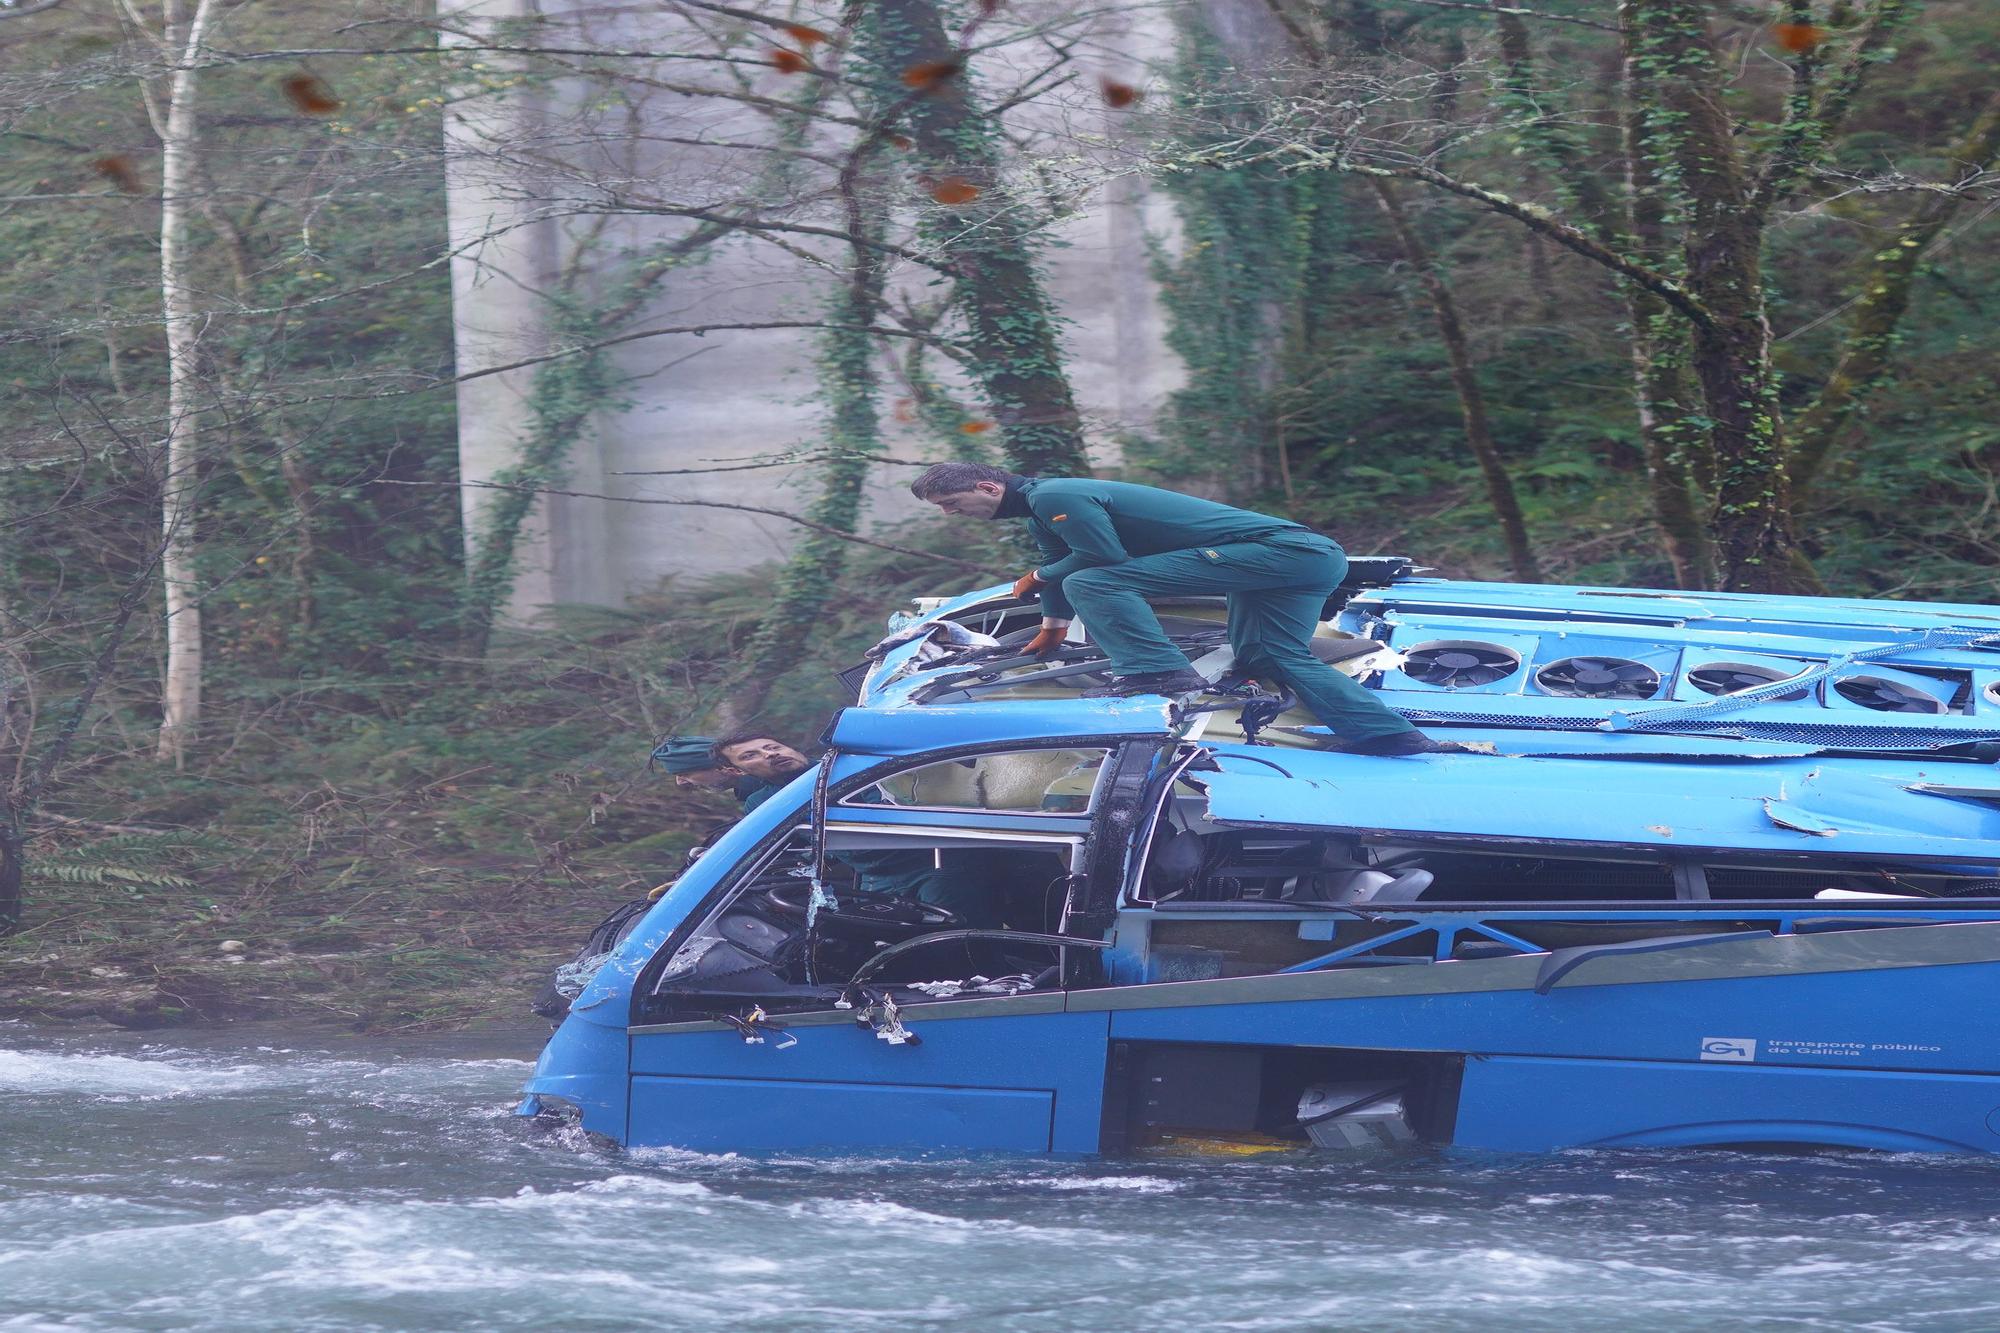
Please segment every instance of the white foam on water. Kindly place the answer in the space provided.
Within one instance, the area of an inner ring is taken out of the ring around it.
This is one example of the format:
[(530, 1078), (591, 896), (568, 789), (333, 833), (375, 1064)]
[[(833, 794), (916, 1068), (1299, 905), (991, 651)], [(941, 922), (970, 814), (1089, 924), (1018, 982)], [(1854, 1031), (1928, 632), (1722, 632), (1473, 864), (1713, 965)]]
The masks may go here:
[(1106, 1177), (1057, 1179), (1045, 1182), (1047, 1188), (1058, 1191), (1119, 1191), (1141, 1194), (1158, 1194), (1178, 1191), (1182, 1187), (1175, 1182), (1158, 1177), (1142, 1176), (1115, 1176)]
[(21, 1315), (7, 1318), (0, 1318), (0, 1330), (6, 1330), (10, 1333), (50, 1333), (57, 1330), (73, 1330), (77, 1325), (68, 1322), (62, 1323), (49, 1322), (39, 1315)]
[(732, 1163), (743, 1159), (735, 1152), (714, 1154), (666, 1146), (654, 1146), (622, 1150), (624, 1158), (637, 1164), (681, 1167), (708, 1164)]
[(1764, 1270), (1766, 1276), (1771, 1278), (1816, 1277), (1834, 1274), (1846, 1274), (1854, 1271), (1861, 1266), (1850, 1260), (1808, 1259), (1798, 1261), (1775, 1264)]
[(219, 1063), (167, 1058), (140, 1058), (109, 1054), (70, 1054), (53, 1052), (0, 1050), (0, 1093), (64, 1094), (143, 1099), (215, 1094), (276, 1085), (288, 1081), (283, 1070), (268, 1065)]
[[(289, 1308), (332, 1308), (323, 1302), (420, 1300), (491, 1311), (546, 1309), (555, 1327), (581, 1303), (600, 1315), (710, 1303), (739, 1312), (759, 1303), (728, 1300), (698, 1273), (719, 1274), (713, 1242), (688, 1223), (707, 1208), (687, 1208), (687, 1202), (718, 1197), (699, 1183), (618, 1177), (561, 1190), (526, 1191), (504, 1198), (367, 1203), (334, 1201), (170, 1224), (113, 1227), (0, 1254), (0, 1317), (10, 1303), (45, 1305), (82, 1316), (110, 1311), (272, 1310), (274, 1298)], [(646, 1226), (610, 1227), (636, 1203), (647, 1209)], [(547, 1217), (526, 1221), (508, 1214), (541, 1210)], [(732, 1270), (746, 1276), (766, 1273), (755, 1264)], [(679, 1212), (662, 1214), (662, 1204), (678, 1202)], [(780, 1314), (789, 1298), (761, 1312)]]
[(961, 1245), (989, 1224), (974, 1220), (929, 1212), (885, 1200), (873, 1199), (818, 1199), (785, 1205), (785, 1212), (865, 1228), (878, 1234), (888, 1232), (950, 1245)]
[(713, 1271), (719, 1274), (731, 1276), (762, 1275), (778, 1275), (785, 1272), (785, 1266), (774, 1259), (759, 1256), (741, 1255), (730, 1255), (717, 1259), (712, 1265)]
[(729, 1198), (698, 1182), (666, 1179), (645, 1175), (622, 1174), (564, 1189), (547, 1190), (525, 1187), (511, 1197), (480, 1201), (476, 1206), (510, 1209), (563, 1209), (575, 1205), (595, 1209), (635, 1204), (650, 1207), (669, 1202), (724, 1200)]
[(1470, 1246), (1463, 1249), (1449, 1252), (1431, 1251), (1421, 1263), (1447, 1280), (1472, 1281), (1483, 1287), (1504, 1289), (1532, 1287), (1592, 1272), (1596, 1266), (1553, 1256), (1502, 1247)]
[(849, 1228), (864, 1228), (869, 1234), (958, 1246), (974, 1241), (1016, 1240), (1021, 1239), (1071, 1244), (1094, 1238), (1094, 1233), (1068, 1228), (1038, 1226), (990, 1216), (956, 1216), (931, 1212), (880, 1198), (842, 1199), (825, 1198), (785, 1205), (785, 1210), (797, 1216), (817, 1218)]

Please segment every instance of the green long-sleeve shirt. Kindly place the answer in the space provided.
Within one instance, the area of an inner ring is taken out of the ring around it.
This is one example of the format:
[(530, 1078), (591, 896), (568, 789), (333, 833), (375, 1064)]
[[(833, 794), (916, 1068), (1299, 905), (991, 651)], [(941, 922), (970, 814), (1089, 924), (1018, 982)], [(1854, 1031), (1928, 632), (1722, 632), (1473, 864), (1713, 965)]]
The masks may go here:
[(764, 779), (746, 775), (737, 779), (732, 786), (732, 793), (740, 802), (746, 815), (780, 791), (784, 784), (772, 782)]
[(1033, 538), (1049, 562), (1037, 570), (1045, 585), (1040, 595), (1045, 616), (1069, 619), (1075, 612), (1061, 590), (1062, 579), (1083, 569), (1117, 565), (1133, 558), (1177, 550), (1259, 540), (1283, 531), (1310, 532), (1295, 522), (1153, 487), (1120, 482), (1062, 478), (1027, 478), (1011, 491), (998, 516), (1027, 517)]

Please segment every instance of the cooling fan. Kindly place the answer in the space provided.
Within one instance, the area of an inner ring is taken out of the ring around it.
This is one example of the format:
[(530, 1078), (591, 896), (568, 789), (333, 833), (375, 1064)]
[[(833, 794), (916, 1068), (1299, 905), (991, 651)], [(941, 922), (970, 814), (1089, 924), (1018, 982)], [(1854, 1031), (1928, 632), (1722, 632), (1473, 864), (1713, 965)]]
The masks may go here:
[(1836, 681), (1832, 687), (1840, 696), (1857, 705), (1874, 711), (1909, 714), (1941, 714), (1947, 710), (1942, 701), (1906, 684), (1878, 676), (1859, 675)]
[[(1687, 680), (1706, 695), (1726, 696), (1782, 681), (1800, 672), (1786, 672), (1766, 666), (1735, 662), (1711, 662), (1688, 671)], [(1773, 696), (1765, 701), (1795, 701), (1808, 698), (1811, 692), (1808, 686)], [(1801, 663), (1800, 671), (1808, 669)]]
[(1414, 649), (1405, 655), (1401, 668), (1404, 674), (1421, 683), (1449, 689), (1463, 689), (1486, 685), (1507, 678), (1520, 668), (1520, 657), (1513, 652), (1494, 644), (1464, 641), (1433, 642)]
[(1629, 700), (1651, 699), (1657, 692), (1661, 682), (1661, 674), (1646, 664), (1628, 659), (1598, 656), (1579, 656), (1559, 660), (1541, 668), (1535, 675), (1535, 684), (1546, 693), (1558, 696)]

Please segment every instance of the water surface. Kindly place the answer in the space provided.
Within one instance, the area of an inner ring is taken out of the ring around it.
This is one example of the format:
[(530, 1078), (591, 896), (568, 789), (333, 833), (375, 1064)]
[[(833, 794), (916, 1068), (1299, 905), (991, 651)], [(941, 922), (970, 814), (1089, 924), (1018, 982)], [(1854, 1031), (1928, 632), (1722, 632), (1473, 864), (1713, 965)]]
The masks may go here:
[(1316, 1157), (1098, 1162), (992, 1159), (752, 1158), (668, 1152), (620, 1154), (510, 1118), (527, 1064), (465, 1040), (299, 1045), (247, 1037), (56, 1038), (0, 1024), (0, 1329), (942, 1329), (963, 1330), (1286, 1329), (1989, 1329), (2000, 1327), (2000, 1161), (1853, 1154), (1575, 1153), (1537, 1159), (1424, 1152), (1370, 1161)]

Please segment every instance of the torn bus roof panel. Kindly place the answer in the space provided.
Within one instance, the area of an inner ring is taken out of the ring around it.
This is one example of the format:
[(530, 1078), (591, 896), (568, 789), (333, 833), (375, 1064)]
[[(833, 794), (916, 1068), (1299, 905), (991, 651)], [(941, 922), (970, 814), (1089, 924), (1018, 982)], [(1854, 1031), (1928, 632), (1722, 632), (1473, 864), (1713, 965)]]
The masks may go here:
[(1695, 596), (1678, 591), (1554, 585), (1521, 585), (1408, 577), (1390, 587), (1357, 594), (1350, 606), (1380, 615), (1390, 607), (1417, 613), (1475, 615), (1510, 620), (1573, 620), (1714, 628), (1753, 627), (1760, 632), (1802, 634), (1817, 638), (1866, 639), (1876, 636), (1879, 627), (1916, 632), (1944, 625), (1963, 628), (1987, 626), (2000, 635), (2000, 615), (1989, 605), (1776, 596), (1768, 594), (1703, 592)]
[(999, 700), (974, 704), (928, 706), (921, 709), (849, 708), (838, 714), (824, 739), (844, 752), (879, 755), (893, 755), (943, 749), (954, 746), (1040, 740), (1067, 741), (1087, 737), (1164, 738), (1171, 730), (1169, 704), (1157, 695), (1128, 698)]
[(1721, 847), (1749, 852), (1818, 852), (1979, 862), (2000, 860), (2000, 810), (1908, 792), (1895, 778), (1841, 765), (1867, 762), (1775, 759), (1756, 765), (1633, 762), (1610, 765), (1597, 760), (1474, 755), (1425, 757), (1420, 781), (1395, 781), (1390, 767), (1417, 761), (1217, 746), (1214, 754), (1224, 771), (1196, 774), (1207, 791), (1207, 817), (1223, 824), (1291, 826), (1516, 842), (1527, 853), (1542, 845), (1596, 844), (1684, 849)]

